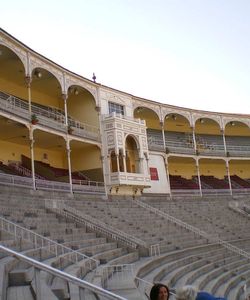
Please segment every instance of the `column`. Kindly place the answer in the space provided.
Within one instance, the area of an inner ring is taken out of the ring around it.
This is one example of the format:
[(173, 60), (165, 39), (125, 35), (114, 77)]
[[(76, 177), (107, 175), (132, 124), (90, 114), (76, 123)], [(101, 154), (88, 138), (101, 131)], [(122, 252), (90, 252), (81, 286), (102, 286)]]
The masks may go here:
[(225, 154), (227, 157), (227, 149), (225, 135), (223, 128), (221, 131), (223, 137), (223, 141)]
[(166, 148), (165, 133), (164, 128), (164, 122), (162, 121), (161, 120), (160, 124), (162, 132), (163, 142), (164, 151)]
[(143, 160), (144, 162), (144, 158), (143, 157), (139, 157), (139, 172), (140, 174), (144, 174), (144, 169), (143, 166), (144, 168)]
[(228, 160), (226, 160), (226, 167), (228, 180), (229, 184), (230, 193), (232, 196), (232, 187), (231, 183), (230, 172)]
[(72, 184), (71, 166), (71, 162), (70, 155), (71, 151), (69, 143), (69, 139), (68, 141), (67, 139), (66, 144), (67, 157), (68, 163), (69, 179), (70, 189), (70, 193), (73, 193)]
[(200, 196), (202, 197), (202, 188), (201, 184), (200, 175), (199, 167), (198, 158), (196, 161), (196, 168), (198, 179), (199, 188), (200, 192)]
[(123, 158), (124, 171), (126, 174), (127, 170), (126, 159), (126, 155), (124, 153), (124, 151), (122, 156)]
[(65, 120), (65, 126), (68, 127), (68, 121), (67, 106), (67, 101), (68, 95), (66, 94), (62, 94), (62, 97), (64, 102), (64, 106)]
[(195, 153), (197, 153), (197, 147), (196, 143), (195, 132), (194, 127), (191, 127), (192, 129), (193, 142), (194, 148)]
[(34, 145), (35, 141), (33, 137), (33, 128), (31, 128), (30, 130), (30, 134), (29, 136), (30, 140), (30, 144), (31, 160), (31, 165), (32, 179), (33, 187), (34, 191), (36, 189), (35, 174), (34, 157)]
[(30, 118), (32, 113), (31, 100), (31, 84), (32, 78), (30, 76), (26, 76), (25, 78), (25, 82), (27, 86), (28, 90), (28, 98), (29, 110)]
[(167, 176), (169, 186), (170, 198), (172, 197), (171, 189), (170, 180), (169, 172), (168, 167), (168, 160), (166, 154), (165, 156), (165, 165)]
[(120, 172), (120, 168), (119, 157), (119, 153), (117, 154), (116, 152), (115, 156), (116, 154), (117, 166), (117, 172)]

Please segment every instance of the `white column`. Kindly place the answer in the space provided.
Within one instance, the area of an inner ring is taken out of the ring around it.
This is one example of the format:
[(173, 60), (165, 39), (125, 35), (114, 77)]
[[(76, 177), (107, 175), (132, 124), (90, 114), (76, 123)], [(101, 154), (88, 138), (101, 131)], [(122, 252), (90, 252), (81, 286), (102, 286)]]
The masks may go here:
[(193, 140), (194, 150), (196, 154), (197, 152), (197, 146), (196, 142), (195, 133), (194, 127), (192, 127), (192, 132)]
[(169, 186), (170, 198), (172, 197), (171, 189), (170, 180), (169, 172), (168, 167), (168, 160), (166, 156), (165, 157), (165, 165), (167, 176)]
[(230, 172), (228, 160), (226, 160), (226, 167), (228, 179), (230, 191), (231, 196), (232, 194), (232, 187), (231, 183)]
[(118, 154), (114, 154), (116, 155), (117, 167), (117, 172), (120, 172), (120, 168), (119, 157), (119, 152)]
[(35, 191), (36, 187), (35, 178), (35, 174), (34, 157), (34, 145), (35, 141), (33, 137), (33, 130), (31, 127), (30, 132), (30, 144), (31, 160), (31, 166), (32, 178), (33, 188)]
[(225, 135), (224, 130), (221, 130), (221, 131), (223, 138), (224, 148), (225, 154), (227, 157), (227, 149)]
[(165, 133), (164, 128), (164, 122), (161, 121), (160, 123), (162, 132), (163, 141), (164, 151), (166, 148)]
[(69, 143), (69, 140), (67, 140), (66, 143), (67, 156), (68, 164), (69, 179), (70, 187), (70, 193), (73, 193), (72, 184), (71, 166), (71, 160), (70, 155), (71, 151)]
[(197, 158), (196, 163), (196, 167), (198, 179), (200, 194), (201, 198), (202, 196), (202, 189), (200, 177), (199, 163)]
[(68, 95), (66, 94), (62, 94), (62, 97), (64, 102), (64, 106), (65, 120), (65, 124), (67, 128), (68, 125), (68, 120), (67, 105), (67, 101)]
[(126, 161), (126, 156), (123, 152), (122, 158), (123, 157), (124, 173), (125, 172), (126, 174), (127, 170)]
[(29, 112), (30, 116), (32, 115), (31, 102), (31, 84), (32, 78), (30, 76), (26, 76), (25, 79), (26, 84), (28, 89), (28, 96)]

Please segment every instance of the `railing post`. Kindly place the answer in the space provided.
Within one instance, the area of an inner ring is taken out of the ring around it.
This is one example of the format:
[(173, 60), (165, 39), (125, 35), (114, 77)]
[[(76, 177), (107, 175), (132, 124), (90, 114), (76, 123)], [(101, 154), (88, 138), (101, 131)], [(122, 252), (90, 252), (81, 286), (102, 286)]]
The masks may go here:
[(42, 300), (41, 291), (41, 285), (40, 270), (38, 268), (34, 268), (34, 274), (35, 282), (36, 296), (36, 300)]
[(84, 291), (85, 289), (79, 286), (79, 299), (82, 300), (87, 300), (87, 297), (86, 299)]

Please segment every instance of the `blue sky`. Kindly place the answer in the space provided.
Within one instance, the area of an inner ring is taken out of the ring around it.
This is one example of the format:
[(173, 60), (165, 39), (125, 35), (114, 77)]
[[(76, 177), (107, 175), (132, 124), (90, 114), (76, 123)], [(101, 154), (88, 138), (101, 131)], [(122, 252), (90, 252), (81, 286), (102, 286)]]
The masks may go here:
[(0, 26), (31, 48), (66, 68), (83, 76), (90, 79), (95, 71), (99, 83), (130, 93), (137, 96), (164, 103), (185, 107), (213, 111), (250, 114), (250, 0), (109, 0), (92, 0), (30, 1), (26, 0), (18, 1), (13, 0), (1, 2), (1, 19)]

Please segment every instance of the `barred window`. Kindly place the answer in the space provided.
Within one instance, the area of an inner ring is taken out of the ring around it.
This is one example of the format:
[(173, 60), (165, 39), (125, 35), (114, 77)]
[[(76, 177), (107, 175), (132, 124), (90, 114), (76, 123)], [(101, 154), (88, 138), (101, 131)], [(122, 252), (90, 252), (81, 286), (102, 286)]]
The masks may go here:
[(116, 112), (118, 114), (124, 115), (124, 106), (121, 105), (116, 103), (110, 102), (109, 103), (109, 114), (114, 113), (112, 112)]

